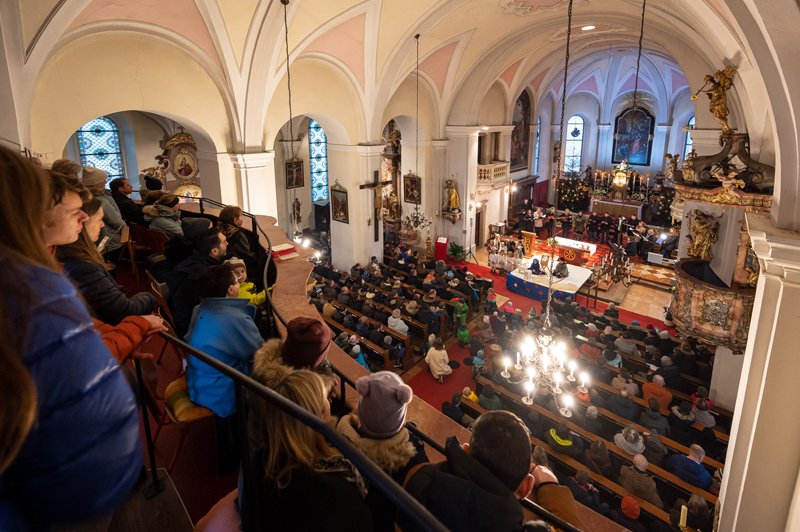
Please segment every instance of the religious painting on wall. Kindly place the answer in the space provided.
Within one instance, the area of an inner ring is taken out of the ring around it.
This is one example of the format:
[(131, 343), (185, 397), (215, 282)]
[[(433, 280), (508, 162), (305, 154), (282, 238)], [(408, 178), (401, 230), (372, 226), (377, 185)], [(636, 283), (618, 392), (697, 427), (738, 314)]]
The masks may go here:
[(349, 224), (348, 194), (346, 189), (337, 183), (331, 187), (331, 212), (332, 220), (344, 223)]
[(512, 119), (514, 127), (511, 136), (511, 144), (510, 167), (511, 171), (523, 170), (528, 167), (530, 144), (531, 104), (530, 98), (527, 91), (523, 91), (520, 95), (516, 102)]
[(403, 192), (404, 202), (418, 205), (421, 204), (421, 178), (409, 173), (403, 177)]
[(641, 166), (649, 166), (652, 148), (652, 141), (655, 123), (652, 115), (644, 109), (631, 109), (626, 110), (617, 117), (614, 138), (612, 163), (616, 164), (625, 161), (632, 165)]
[(285, 163), (286, 179), (286, 189), (301, 188), (304, 186), (304, 182), (303, 161), (300, 159), (294, 158), (287, 160)]

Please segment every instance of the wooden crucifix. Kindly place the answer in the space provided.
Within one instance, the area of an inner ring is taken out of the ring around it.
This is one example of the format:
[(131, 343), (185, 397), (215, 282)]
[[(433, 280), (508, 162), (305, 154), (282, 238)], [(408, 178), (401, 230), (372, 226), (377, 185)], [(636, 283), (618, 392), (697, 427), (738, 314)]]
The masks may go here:
[(378, 242), (380, 237), (379, 230), (379, 226), (378, 222), (381, 218), (380, 214), (381, 214), (383, 199), (383, 195), (382, 191), (384, 186), (393, 184), (393, 180), (389, 179), (381, 181), (380, 176), (380, 172), (376, 170), (374, 173), (374, 179), (372, 183), (360, 185), (359, 189), (373, 189), (374, 197), (374, 214), (373, 218), (374, 230), (374, 242)]

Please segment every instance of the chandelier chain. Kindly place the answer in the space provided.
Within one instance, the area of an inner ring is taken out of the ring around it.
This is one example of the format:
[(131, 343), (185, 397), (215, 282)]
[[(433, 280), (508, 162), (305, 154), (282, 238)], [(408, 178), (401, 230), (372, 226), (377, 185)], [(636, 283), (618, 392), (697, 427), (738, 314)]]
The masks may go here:
[(638, 44), (638, 49), (636, 69), (636, 74), (633, 98), (632, 108), (635, 109), (637, 108), (639, 77), (641, 57), (642, 55), (643, 42), (645, 19), (647, 0), (643, 0), (640, 33)]
[[(555, 182), (557, 186), (562, 174), (562, 166), (561, 157), (563, 150), (566, 98), (568, 74), (568, 70), (570, 58), (570, 49), (572, 30), (573, 4), (575, 0), (570, 0), (568, 7), (568, 22), (563, 83), (563, 88), (561, 98), (561, 111), (559, 133), (559, 139), (557, 143), (556, 171)], [(546, 330), (550, 328), (550, 316), (552, 296), (553, 275), (556, 245), (553, 234), (550, 236), (552, 239), (549, 264), (550, 269), (548, 281), (548, 297), (546, 302), (543, 326)]]
[(294, 146), (293, 118), (292, 105), (291, 75), (290, 72), (290, 58), (288, 32), (288, 20), (287, 7), (290, 0), (281, 0), (284, 10), (283, 16), (284, 20), (285, 49), (286, 67), (287, 78), (288, 100), (289, 122), (290, 149), (293, 158), (295, 157)]
[(419, 176), (418, 166), (419, 154), (419, 44), (420, 34), (415, 34), (416, 46), (416, 67), (415, 71), (416, 85), (416, 99), (415, 142), (416, 146), (415, 153), (415, 175)]

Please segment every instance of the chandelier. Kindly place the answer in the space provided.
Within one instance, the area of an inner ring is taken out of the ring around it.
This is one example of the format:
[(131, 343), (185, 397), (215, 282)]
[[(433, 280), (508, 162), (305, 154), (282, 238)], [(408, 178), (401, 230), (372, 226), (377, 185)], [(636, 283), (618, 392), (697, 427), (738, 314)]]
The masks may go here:
[[(552, 395), (561, 415), (565, 417), (571, 417), (575, 401), (574, 393), (587, 394), (590, 383), (588, 374), (580, 371), (575, 360), (567, 360), (566, 345), (558, 340), (550, 321), (556, 244), (555, 238), (550, 238), (548, 290), (542, 326), (535, 338), (528, 334), (522, 339), (513, 368), (517, 375), (512, 374), (510, 370), (513, 361), (507, 357), (503, 360), (504, 370), (499, 374), (509, 382), (522, 383), (526, 393), (521, 399), (524, 404), (531, 405), (537, 392), (543, 392)], [(571, 36), (573, 0), (569, 1), (566, 52), (564, 71), (564, 88), (561, 104), (561, 120), (559, 138), (556, 145), (559, 158), (561, 141), (564, 133), (564, 119)], [(562, 164), (557, 164), (556, 169), (556, 182), (560, 179)]]

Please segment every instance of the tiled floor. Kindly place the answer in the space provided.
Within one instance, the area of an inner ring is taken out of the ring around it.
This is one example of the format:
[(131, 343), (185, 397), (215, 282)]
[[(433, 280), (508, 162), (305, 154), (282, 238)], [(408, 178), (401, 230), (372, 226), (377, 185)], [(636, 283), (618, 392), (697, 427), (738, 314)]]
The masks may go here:
[(663, 319), (663, 308), (669, 305), (671, 297), (670, 292), (650, 287), (640, 284), (635, 284), (630, 286), (622, 302), (619, 306), (624, 309), (657, 319)]
[(653, 283), (670, 287), (675, 277), (674, 269), (666, 267), (649, 264), (636, 264), (633, 275), (634, 278), (639, 278)]

